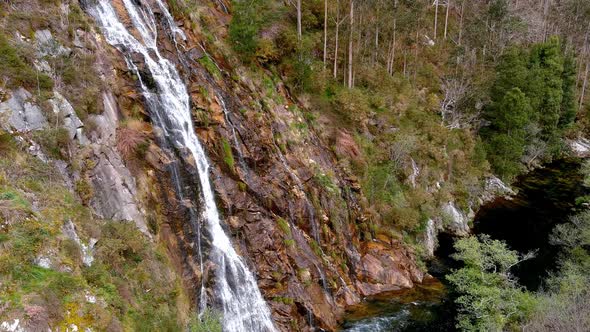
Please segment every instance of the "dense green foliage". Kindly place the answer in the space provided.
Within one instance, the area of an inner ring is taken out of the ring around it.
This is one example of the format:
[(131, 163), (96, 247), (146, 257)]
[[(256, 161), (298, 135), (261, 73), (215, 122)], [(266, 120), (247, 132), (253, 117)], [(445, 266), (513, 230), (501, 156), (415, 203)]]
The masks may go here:
[(573, 59), (562, 51), (562, 46), (557, 38), (551, 38), (548, 42), (536, 44), (529, 48), (513, 47), (503, 55), (497, 67), (497, 74), (490, 93), (491, 103), (485, 110), (484, 118), (490, 123), (482, 131), (493, 168), (503, 178), (510, 179), (519, 174), (525, 165), (530, 165), (536, 162), (549, 160), (561, 151), (561, 138), (565, 129), (571, 125), (575, 117), (576, 111), (574, 96), (575, 73), (573, 69)]
[[(556, 264), (558, 268), (545, 279), (543, 288), (536, 292), (524, 290), (510, 275), (510, 268), (526, 257), (508, 249), (504, 243), (491, 239), (484, 235), (479, 240), (474, 237), (460, 239), (455, 242), (456, 253), (453, 257), (463, 262), (463, 268), (456, 270), (447, 277), (457, 295), (456, 301), (459, 311), (457, 319), (457, 327), (466, 331), (500, 331), (522, 329), (529, 331), (586, 331), (590, 328), (590, 212), (585, 208), (564, 222), (555, 226), (549, 238), (551, 243), (560, 253)], [(590, 175), (589, 161), (582, 170), (585, 174), (585, 185), (588, 186)], [(589, 197), (581, 197), (580, 201), (587, 201)]]
[(503, 242), (491, 239), (483, 234), (479, 239), (474, 236), (457, 240), (455, 244), (456, 254), (452, 255), (455, 259), (463, 262), (464, 266), (446, 277), (458, 294), (455, 301), (458, 307), (457, 327), (465, 331), (503, 331), (507, 326), (514, 325), (524, 320), (534, 308), (535, 301), (531, 295), (522, 289), (510, 275), (510, 268), (515, 265), (523, 258), (516, 252), (508, 249)]
[(233, 6), (234, 14), (229, 29), (229, 39), (235, 51), (241, 55), (242, 59), (249, 62), (253, 60), (262, 43), (261, 39), (259, 35), (261, 29), (269, 23), (269, 16), (272, 14), (269, 0), (253, 0), (251, 1), (233, 1)]

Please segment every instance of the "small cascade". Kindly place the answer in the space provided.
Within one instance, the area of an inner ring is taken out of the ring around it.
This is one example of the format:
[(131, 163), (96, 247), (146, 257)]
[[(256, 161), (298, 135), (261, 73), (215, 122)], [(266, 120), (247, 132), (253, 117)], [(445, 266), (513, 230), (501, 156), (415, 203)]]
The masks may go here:
[(313, 313), (310, 309), (306, 307), (307, 315), (308, 324), (310, 328), (311, 331), (315, 331), (316, 330), (314, 326), (314, 317)]
[[(209, 178), (209, 165), (204, 151), (195, 133), (192, 122), (189, 99), (186, 87), (179, 75), (174, 64), (160, 54), (157, 44), (158, 38), (157, 21), (149, 2), (141, 0), (121, 0), (136, 34), (132, 34), (121, 21), (109, 0), (99, 0), (89, 11), (101, 28), (108, 43), (119, 49), (124, 55), (128, 66), (137, 77), (154, 125), (161, 131), (160, 139), (165, 146), (175, 148), (189, 164), (195, 164), (196, 172), (186, 185), (177, 162), (170, 165), (170, 172), (181, 202), (187, 199), (182, 193), (194, 185), (200, 185), (200, 212), (198, 216), (189, 220), (198, 234), (194, 243), (198, 247), (201, 269), (203, 262), (200, 237), (207, 236), (210, 246), (207, 259), (215, 266), (215, 276), (213, 290), (213, 305), (223, 313), (224, 331), (276, 331), (269, 310), (258, 288), (255, 278), (232, 246), (230, 239), (225, 233), (215, 204), (214, 195)], [(155, 0), (166, 21), (167, 28), (172, 30), (172, 35), (178, 34), (177, 28), (164, 4), (160, 1)], [(207, 298), (203, 283), (201, 293), (201, 310), (207, 305)], [(142, 70), (138, 69), (139, 64), (134, 62), (135, 55), (141, 55), (143, 62)], [(203, 220), (205, 233), (201, 234), (199, 222)], [(192, 206), (191, 202), (187, 202), (187, 207)]]
[(67, 220), (63, 226), (63, 231), (65, 235), (76, 243), (77, 243), (80, 248), (81, 253), (82, 257), (82, 261), (85, 266), (91, 266), (94, 260), (93, 251), (94, 253), (94, 247), (97, 242), (97, 240), (93, 238), (90, 238), (88, 245), (84, 244), (80, 239), (78, 235), (75, 227), (71, 220)]
[(230, 118), (230, 114), (226, 106), (224, 98), (218, 93), (217, 98), (224, 114), (225, 120), (231, 132), (234, 145), (238, 154), (238, 159), (243, 172), (248, 173), (249, 169), (246, 164), (244, 159), (243, 154), (236, 130)]
[(434, 256), (434, 252), (436, 248), (437, 242), (437, 232), (436, 225), (433, 219), (429, 218), (427, 222), (424, 238), (424, 244), (426, 251), (426, 253), (430, 256)]
[(173, 41), (176, 46), (177, 42), (176, 37), (179, 36), (181, 37), (183, 41), (186, 40), (186, 36), (184, 32), (176, 25), (172, 16), (162, 1), (163, 0), (156, 0), (156, 4), (158, 5), (160, 11), (164, 16), (167, 27), (170, 30), (171, 34), (170, 34)]
[(319, 267), (317, 264), (314, 264), (315, 267), (318, 272), (320, 279), (322, 283), (322, 287), (326, 294), (329, 294), (329, 291), (325, 275), (323, 271)]
[(413, 158), (411, 158), (412, 173), (409, 177), (410, 182), (415, 189), (416, 186), (416, 181), (419, 175), (420, 171), (420, 169)]
[[(307, 214), (309, 217), (312, 230), (312, 235), (314, 239), (321, 248), (321, 241), (318, 228), (317, 221), (315, 215), (315, 210), (308, 197), (304, 189), (303, 183), (295, 173), (290, 167), (285, 157), (273, 138), (273, 143), (278, 154), (280, 160), (283, 167), (289, 174), (292, 179), (295, 183), (298, 189), (303, 195), (305, 203), (305, 207)], [(273, 134), (274, 137), (274, 131)]]

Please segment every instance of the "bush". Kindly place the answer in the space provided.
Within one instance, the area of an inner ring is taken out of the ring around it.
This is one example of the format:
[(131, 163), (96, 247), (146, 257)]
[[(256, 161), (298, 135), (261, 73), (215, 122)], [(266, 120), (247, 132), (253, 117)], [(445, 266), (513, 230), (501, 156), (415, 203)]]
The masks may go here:
[(232, 172), (235, 171), (235, 161), (232, 150), (231, 146), (228, 141), (224, 138), (222, 138), (223, 159), (226, 164)]
[(0, 63), (2, 64), (0, 67), (0, 77), (3, 79), (8, 79), (7, 86), (11, 88), (16, 88), (23, 86), (31, 90), (35, 90), (39, 89), (45, 91), (49, 91), (53, 89), (53, 82), (50, 77), (42, 73), (37, 72), (32, 66), (24, 62), (22, 54), (19, 54), (18, 49), (12, 46), (6, 36), (2, 33), (0, 33)]
[(88, 205), (88, 204), (93, 197), (94, 193), (92, 185), (89, 183), (87, 179), (83, 178), (82, 178), (77, 181), (76, 182), (75, 187), (76, 191), (78, 194), (84, 205)]
[(535, 305), (535, 301), (531, 294), (522, 289), (510, 276), (509, 269), (520, 262), (530, 256), (521, 256), (516, 252), (508, 249), (505, 243), (497, 240), (492, 240), (488, 235), (481, 235), (479, 239), (473, 236), (457, 240), (454, 245), (456, 252), (452, 258), (463, 262), (464, 266), (460, 269), (453, 271), (447, 278), (459, 296), (455, 300), (458, 308), (457, 327), (462, 330), (469, 331), (503, 331), (508, 326), (523, 322), (532, 311)]
[(215, 79), (220, 79), (221, 77), (221, 73), (211, 57), (207, 55), (202, 56), (198, 61)]
[(44, 148), (44, 150), (50, 157), (58, 159), (62, 159), (67, 160), (69, 157), (68, 153), (68, 149), (70, 142), (70, 138), (68, 130), (64, 128), (52, 128), (33, 132), (33, 139)]
[(107, 262), (116, 269), (121, 270), (125, 265), (132, 264), (136, 264), (142, 261), (147, 252), (147, 244), (144, 239), (144, 235), (139, 232), (134, 223), (122, 221), (108, 221), (102, 229), (101, 240), (96, 250), (96, 256), (104, 262)]
[(358, 89), (339, 89), (337, 92), (333, 102), (333, 106), (338, 113), (349, 123), (358, 123), (365, 119), (370, 110), (370, 103), (367, 95)]
[(210, 309), (205, 309), (205, 311), (198, 316), (194, 316), (189, 323), (188, 330), (190, 332), (222, 332), (222, 318), (220, 314)]
[(144, 133), (139, 130), (136, 126), (129, 126), (122, 127), (117, 130), (117, 149), (125, 159), (130, 160), (135, 159), (141, 160), (147, 151), (148, 146), (149, 148), (149, 143)]
[(253, 60), (258, 46), (258, 35), (263, 23), (261, 13), (264, 13), (263, 9), (267, 0), (254, 0), (252, 1), (233, 1), (233, 14), (229, 29), (229, 39), (234, 49), (241, 57), (244, 62), (249, 62)]

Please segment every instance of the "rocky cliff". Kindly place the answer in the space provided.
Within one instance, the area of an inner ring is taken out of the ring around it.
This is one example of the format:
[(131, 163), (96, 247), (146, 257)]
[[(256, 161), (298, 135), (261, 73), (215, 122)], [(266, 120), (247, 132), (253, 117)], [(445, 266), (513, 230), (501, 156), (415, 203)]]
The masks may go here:
[[(198, 185), (187, 180), (185, 188), (178, 188), (174, 179), (194, 176), (195, 162), (181, 149), (162, 144), (163, 132), (146, 106), (148, 96), (141, 93), (139, 77), (128, 67), (131, 61), (143, 78), (151, 76), (142, 56), (133, 53), (127, 63), (123, 54), (106, 42), (101, 30), (88, 14), (95, 1), (26, 1), (3, 3), (1, 57), (17, 69), (3, 70), (0, 111), (3, 117), (2, 194), (3, 234), (9, 235), (1, 240), (3, 279), (18, 290), (18, 296), (4, 290), (1, 313), (5, 330), (66, 329), (171, 329), (202, 324), (195, 321), (201, 292), (211, 293), (209, 276), (221, 267), (200, 258), (200, 236), (190, 214), (201, 210)], [(260, 290), (271, 310), (275, 326), (282, 331), (325, 329), (335, 331), (345, 308), (377, 293), (411, 287), (428, 277), (417, 263), (417, 254), (404, 238), (377, 229), (362, 184), (351, 170), (349, 160), (361, 159), (362, 149), (353, 132), (335, 125), (332, 116), (315, 112), (308, 99), (295, 97), (279, 75), (261, 67), (248, 67), (240, 63), (224, 41), (231, 16), (223, 2), (204, 2), (188, 12), (178, 10), (178, 3), (168, 3), (176, 17), (167, 16), (158, 1), (139, 1), (136, 5), (153, 8), (158, 51), (176, 67), (189, 92), (193, 124), (211, 162), (210, 176), (226, 234), (256, 277)], [(427, 255), (433, 253), (438, 228), (465, 235), (469, 230), (468, 217), (449, 199), (439, 207), (438, 219), (428, 219), (422, 236)], [(426, 164), (407, 159), (409, 188), (423, 187), (427, 193), (439, 192), (440, 183), (428, 184), (429, 180), (443, 177)], [(29, 275), (42, 274), (44, 283), (75, 282), (77, 287), (55, 286), (62, 293), (41, 296), (17, 271), (25, 269)], [(112, 0), (118, 16), (132, 33), (136, 33), (123, 0)], [(18, 243), (19, 236), (47, 228), (47, 236), (30, 245)], [(26, 245), (22, 266), (8, 259), (13, 249)], [(157, 310), (163, 315), (159, 320), (140, 322)], [(39, 184), (24, 182), (21, 171)], [(180, 174), (174, 173), (172, 165), (182, 165)], [(23, 209), (13, 208), (19, 201)]]

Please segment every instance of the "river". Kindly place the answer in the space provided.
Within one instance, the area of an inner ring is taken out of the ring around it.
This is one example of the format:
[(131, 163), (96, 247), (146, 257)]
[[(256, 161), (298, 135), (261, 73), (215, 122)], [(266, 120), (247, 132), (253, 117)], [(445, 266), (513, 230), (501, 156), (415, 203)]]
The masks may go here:
[[(514, 197), (506, 198), (500, 197), (482, 206), (476, 214), (473, 230), (474, 234), (489, 234), (492, 238), (505, 241), (511, 249), (521, 252), (537, 251), (536, 257), (517, 266), (512, 271), (522, 285), (531, 290), (537, 290), (542, 285), (542, 281), (556, 266), (557, 250), (549, 244), (548, 238), (555, 224), (567, 221), (567, 216), (576, 210), (575, 199), (589, 192), (582, 185), (583, 177), (579, 170), (580, 164), (578, 160), (564, 159), (553, 162), (519, 177), (513, 186), (518, 192)], [(458, 266), (449, 256), (453, 253), (453, 238), (443, 233), (439, 237), (439, 247), (435, 253), (435, 258), (429, 263), (429, 272), (441, 281), (432, 280), (413, 289), (381, 295), (367, 300), (349, 310), (342, 327), (343, 331), (355, 332), (402, 331), (455, 331), (454, 323), (455, 311), (452, 295), (444, 286), (444, 277), (451, 269)]]

